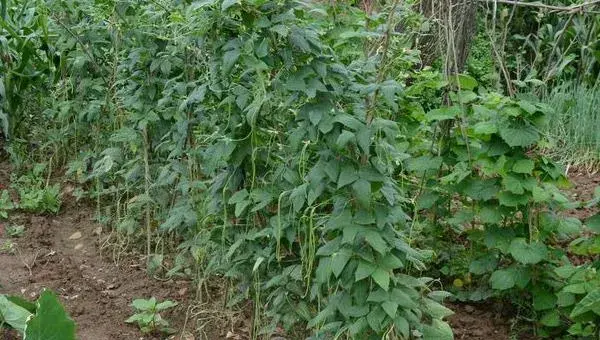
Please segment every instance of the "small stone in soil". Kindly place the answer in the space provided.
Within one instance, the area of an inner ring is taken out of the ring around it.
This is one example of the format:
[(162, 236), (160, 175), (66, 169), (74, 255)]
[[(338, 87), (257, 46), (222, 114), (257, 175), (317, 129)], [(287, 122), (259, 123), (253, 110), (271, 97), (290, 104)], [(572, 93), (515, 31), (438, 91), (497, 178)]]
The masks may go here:
[(69, 238), (69, 240), (76, 240), (81, 238), (82, 237), (82, 233), (78, 231), (78, 232), (73, 233)]

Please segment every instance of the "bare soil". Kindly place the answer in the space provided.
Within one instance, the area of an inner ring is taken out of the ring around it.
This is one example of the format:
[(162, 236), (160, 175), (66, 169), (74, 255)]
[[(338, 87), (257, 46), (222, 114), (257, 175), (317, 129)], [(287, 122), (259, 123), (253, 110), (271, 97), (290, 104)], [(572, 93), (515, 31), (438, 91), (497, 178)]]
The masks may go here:
[(476, 304), (452, 304), (448, 306), (456, 313), (449, 318), (449, 320), (455, 335), (456, 340), (466, 339), (473, 340), (506, 340), (510, 338), (510, 316), (506, 315), (502, 310), (502, 306), (491, 304), (482, 305)]
[[(593, 199), (594, 192), (596, 187), (600, 186), (600, 173), (595, 172), (591, 173), (587, 171), (574, 169), (569, 172), (569, 177), (573, 186), (567, 191), (572, 201), (577, 201), (584, 202)], [(577, 209), (567, 212), (568, 215), (574, 217), (584, 220), (600, 212), (599, 207), (582, 207)]]

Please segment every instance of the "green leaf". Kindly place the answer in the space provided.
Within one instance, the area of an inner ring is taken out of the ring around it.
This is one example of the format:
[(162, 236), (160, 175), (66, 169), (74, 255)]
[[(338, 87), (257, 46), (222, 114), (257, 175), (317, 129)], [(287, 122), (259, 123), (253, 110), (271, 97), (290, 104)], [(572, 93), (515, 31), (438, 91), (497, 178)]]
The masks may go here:
[(453, 333), (451, 327), (447, 323), (437, 319), (433, 319), (431, 325), (423, 325), (423, 339), (449, 340), (453, 340), (454, 338)]
[(159, 311), (165, 310), (176, 306), (178, 305), (178, 303), (168, 300), (166, 300), (156, 305), (156, 310)]
[(392, 254), (388, 254), (379, 261), (379, 266), (387, 270), (392, 270), (400, 268), (404, 267), (403, 266), (403, 264), (401, 260)]
[(239, 0), (225, 0), (222, 2), (221, 9), (222, 11), (226, 11), (229, 8), (238, 3)]
[(538, 110), (535, 105), (530, 102), (523, 100), (522, 100), (518, 102), (519, 107), (525, 111), (530, 114), (533, 114), (537, 112)]
[(28, 310), (8, 300), (8, 298), (4, 295), (0, 295), (0, 323), (5, 323), (22, 333), (24, 332), (28, 318), (32, 315)]
[(479, 213), (479, 217), (481, 221), (481, 222), (491, 224), (497, 224), (501, 222), (502, 220), (502, 214), (497, 207), (493, 207), (485, 206), (486, 207), (482, 207)]
[(381, 254), (385, 254), (387, 252), (388, 246), (384, 239), (381, 236), (379, 232), (371, 230), (370, 230), (365, 233), (365, 241), (375, 250), (379, 253)]
[(55, 294), (48, 290), (44, 290), (37, 301), (37, 309), (36, 313), (28, 322), (25, 331), (24, 339), (29, 340), (75, 340), (75, 322), (68, 316)]
[(588, 218), (585, 222), (586, 226), (590, 229), (598, 233), (600, 233), (600, 213)]
[(222, 72), (224, 75), (229, 74), (229, 73), (239, 58), (240, 56), (240, 51), (237, 49), (226, 51), (223, 56)]
[(385, 311), (381, 308), (376, 307), (372, 309), (370, 313), (367, 316), (367, 320), (369, 325), (374, 331), (379, 333), (380, 332), (382, 327), (382, 323), (385, 319), (386, 315)]
[(517, 238), (512, 241), (510, 246), (509, 251), (514, 258), (521, 263), (526, 264), (535, 264), (540, 262), (545, 259), (546, 259), (548, 251), (546, 245), (540, 242), (529, 243), (523, 238)]
[(499, 201), (500, 204), (507, 207), (516, 207), (520, 205), (524, 205), (528, 203), (529, 199), (528, 200), (528, 195), (521, 195), (506, 191), (501, 191), (503, 192), (498, 193), (497, 197)]
[(377, 268), (371, 275), (371, 276), (376, 283), (382, 288), (387, 292), (389, 288), (390, 276), (389, 272), (381, 268)]
[(347, 130), (343, 130), (341, 134), (339, 136), (337, 140), (336, 144), (340, 149), (344, 149), (347, 145), (348, 143), (356, 141), (355, 134)]
[(450, 82), (450, 83), (457, 87), (460, 87), (461, 90), (474, 90), (478, 85), (478, 83), (476, 79), (471, 76), (464, 74), (459, 74), (454, 77), (449, 78)]
[(382, 289), (374, 289), (369, 295), (367, 299), (368, 302), (384, 302), (390, 300), (390, 294), (386, 291)]
[(402, 335), (403, 339), (407, 339), (409, 338), (410, 328), (408, 321), (404, 318), (399, 316), (400, 317), (395, 318), (394, 320), (394, 324), (396, 328), (400, 333)]
[(532, 195), (535, 202), (547, 202), (552, 197), (550, 192), (547, 191), (547, 190), (537, 186), (535, 186), (532, 191)]
[(571, 264), (567, 264), (567, 265), (562, 266), (554, 269), (555, 273), (560, 277), (564, 279), (568, 279), (569, 278), (576, 272), (577, 268)]
[(514, 230), (506, 228), (502, 228), (495, 226), (490, 226), (485, 229), (484, 234), (484, 241), (486, 246), (491, 249), (498, 249), (502, 252), (506, 254), (514, 237)]
[(514, 275), (512, 271), (503, 269), (504, 270), (498, 270), (493, 272), (489, 280), (493, 289), (498, 290), (505, 290), (513, 288), (515, 285), (515, 280)]
[(482, 275), (491, 272), (496, 269), (498, 263), (498, 259), (496, 255), (492, 253), (490, 253), (479, 258), (475, 260), (470, 264), (469, 269), (470, 272), (476, 275)]
[(236, 204), (235, 209), (235, 218), (240, 217), (247, 207), (250, 205), (251, 201), (247, 200), (241, 202)]
[(560, 218), (557, 229), (558, 232), (565, 235), (573, 235), (578, 234), (581, 230), (581, 228), (582, 224), (580, 220), (574, 217), (563, 217), (565, 218)]
[(364, 179), (360, 179), (352, 184), (352, 188), (355, 194), (357, 200), (362, 207), (367, 208), (371, 205), (371, 183)]
[(342, 272), (348, 262), (350, 258), (350, 254), (345, 251), (341, 251), (336, 253), (335, 252), (332, 256), (331, 263), (331, 270), (337, 279)]
[(467, 195), (476, 200), (481, 200), (485, 201), (495, 197), (499, 190), (500, 189), (498, 185), (497, 180), (493, 179), (470, 179), (464, 182), (463, 192)]
[(394, 318), (396, 317), (396, 313), (399, 305), (396, 303), (392, 301), (384, 301), (381, 306), (386, 313), (390, 318)]
[(485, 122), (479, 122), (474, 125), (473, 124), (473, 129), (474, 133), (482, 135), (490, 135), (498, 132), (498, 128), (496, 123), (487, 121)]
[(540, 323), (545, 326), (550, 327), (556, 327), (560, 326), (561, 322), (560, 321), (560, 315), (558, 310), (552, 310), (545, 314), (544, 314), (540, 320)]
[(500, 130), (499, 128), (501, 138), (511, 147), (527, 147), (532, 145), (536, 143), (539, 138), (539, 134), (535, 128), (531, 126), (524, 123), (519, 124), (511, 124), (500, 126)]
[(512, 175), (508, 175), (503, 178), (502, 183), (505, 189), (515, 194), (520, 195), (524, 193), (525, 191), (520, 179), (517, 177)]
[(394, 288), (391, 293), (391, 296), (394, 302), (398, 303), (401, 306), (407, 309), (413, 309), (418, 307), (417, 303), (406, 293), (400, 289), (396, 288)]
[(533, 306), (534, 310), (538, 311), (551, 309), (555, 307), (557, 299), (555, 294), (545, 289), (539, 288), (539, 286), (532, 289), (533, 301)]
[(310, 46), (308, 42), (301, 31), (298, 29), (293, 29), (289, 37), (293, 45), (301, 50), (301, 51), (306, 52), (310, 52)]
[(427, 121), (431, 122), (436, 121), (441, 121), (454, 119), (461, 114), (461, 108), (457, 106), (451, 106), (449, 107), (444, 107), (436, 109), (430, 111), (426, 116)]
[(515, 163), (512, 170), (517, 173), (526, 174), (527, 174), (531, 175), (535, 165), (534, 161), (529, 159), (523, 159), (515, 162)]
[(450, 309), (441, 304), (436, 301), (427, 298), (423, 300), (427, 312), (432, 318), (437, 319), (442, 319), (446, 317), (454, 314), (454, 312)]
[(157, 303), (156, 298), (152, 297), (148, 300), (144, 299), (137, 299), (133, 300), (131, 306), (133, 306), (136, 310), (141, 311), (148, 311), (154, 309)]
[(356, 170), (350, 165), (345, 165), (341, 170), (337, 184), (337, 188), (339, 189), (349, 184), (351, 184), (355, 182), (359, 178)]
[(359, 281), (368, 277), (376, 270), (376, 266), (371, 263), (364, 261), (361, 260), (356, 270), (355, 275), (355, 281)]
[(572, 306), (576, 301), (575, 295), (572, 293), (566, 292), (562, 292), (562, 291), (558, 293), (557, 294), (557, 305), (560, 307), (565, 307)]
[(23, 308), (24, 308), (31, 313), (35, 313), (36, 309), (36, 304), (25, 299), (19, 296), (14, 295), (6, 296), (6, 298), (11, 302)]
[(238, 191), (232, 195), (228, 202), (230, 204), (235, 204), (240, 203), (245, 200), (249, 195), (248, 191), (245, 189)]
[(442, 162), (442, 157), (434, 157), (427, 155), (418, 157), (406, 159), (406, 166), (409, 171), (420, 172), (430, 170), (437, 170), (441, 166)]
[(348, 329), (350, 333), (350, 334), (353, 338), (355, 337), (367, 327), (368, 325), (367, 319), (365, 317), (361, 317), (355, 322), (351, 325), (350, 325)]
[(585, 294), (586, 292), (586, 287), (585, 283), (573, 283), (575, 284), (570, 284), (566, 286), (562, 289), (562, 292), (576, 294)]
[(600, 308), (600, 288), (599, 288), (592, 291), (585, 296), (573, 309), (570, 315), (571, 319), (590, 311), (594, 311), (594, 312)]
[(336, 122), (341, 124), (346, 127), (350, 128), (351, 130), (358, 131), (365, 127), (365, 124), (364, 124), (354, 117), (352, 115), (344, 113), (339, 114), (335, 115), (334, 120)]

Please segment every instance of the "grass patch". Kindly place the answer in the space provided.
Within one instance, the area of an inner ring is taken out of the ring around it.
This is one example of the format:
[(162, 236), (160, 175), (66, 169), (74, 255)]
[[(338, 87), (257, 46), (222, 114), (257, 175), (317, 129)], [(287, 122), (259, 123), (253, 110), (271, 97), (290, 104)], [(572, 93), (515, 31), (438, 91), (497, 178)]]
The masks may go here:
[(550, 155), (564, 164), (570, 166), (584, 167), (590, 170), (600, 168), (600, 87), (598, 83), (593, 87), (588, 87), (570, 83), (561, 85), (553, 89), (541, 99), (553, 109), (549, 116), (549, 123), (546, 131), (549, 141), (547, 151)]

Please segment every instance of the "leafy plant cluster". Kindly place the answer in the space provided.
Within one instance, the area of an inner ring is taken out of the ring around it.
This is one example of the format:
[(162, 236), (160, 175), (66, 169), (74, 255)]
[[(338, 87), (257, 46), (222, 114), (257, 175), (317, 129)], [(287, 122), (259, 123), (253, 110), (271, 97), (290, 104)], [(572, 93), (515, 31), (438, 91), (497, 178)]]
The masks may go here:
[(36, 302), (31, 302), (23, 299), (17, 296), (0, 295), (0, 328), (7, 328), (16, 330), (22, 335), (24, 339), (33, 340), (43, 340), (59, 338), (66, 340), (75, 340), (75, 324), (65, 311), (55, 294), (48, 290), (43, 290)]
[(26, 211), (44, 213), (44, 212), (57, 214), (60, 209), (61, 204), (60, 191), (60, 186), (58, 183), (54, 184), (49, 184), (47, 179), (43, 177), (46, 168), (46, 164), (36, 164), (31, 171), (21, 176), (13, 178), (12, 182), (12, 186), (18, 194), (19, 198), (19, 203), (16, 207)]
[[(536, 322), (535, 329), (538, 336), (557, 337), (568, 327), (568, 333), (574, 336), (589, 336), (595, 334), (598, 315), (593, 312), (592, 304), (598, 302), (595, 291), (598, 287), (595, 264), (576, 266), (571, 261), (572, 254), (593, 255), (598, 236), (576, 238), (582, 232), (582, 221), (572, 217), (565, 217), (564, 210), (582, 205), (570, 201), (559, 189), (567, 184), (562, 170), (546, 157), (536, 153), (536, 146), (543, 142), (541, 133), (548, 107), (523, 100), (512, 100), (480, 89), (476, 95), (473, 90), (477, 83), (465, 77), (460, 83), (460, 90), (449, 93), (455, 105), (429, 112), (426, 119), (439, 122), (437, 126), (454, 119), (454, 127), (443, 141), (447, 152), (440, 152), (440, 157), (423, 156), (414, 160), (413, 166), (420, 170), (435, 173), (424, 188), (417, 205), (431, 215), (423, 224), (432, 228), (444, 227), (443, 236), (453, 235), (451, 243), (467, 243), (470, 249), (463, 249), (457, 254), (442, 254), (439, 261), (447, 263), (454, 255), (465, 260), (453, 272), (447, 267), (446, 274), (456, 274), (455, 286), (457, 299), (479, 301), (495, 296), (503, 297), (516, 296), (531, 303), (529, 313)], [(598, 226), (598, 215), (584, 222), (594, 231)], [(592, 207), (598, 203), (597, 198), (585, 204)]]
[[(560, 211), (575, 206), (559, 190), (567, 184), (561, 168), (539, 152), (549, 107), (491, 92), (467, 75), (453, 75), (446, 80), (434, 70), (417, 70), (419, 52), (414, 50), (420, 20), (409, 3), (391, 1), (371, 15), (349, 4), (258, 0), (238, 1), (150, 2), (65, 0), (3, 4), (2, 53), (19, 62), (3, 63), (12, 95), (2, 96), (8, 123), (11, 157), (16, 164), (43, 160), (49, 169), (63, 166), (98, 208), (99, 215), (117, 230), (117, 242), (144, 245), (150, 271), (157, 272), (169, 265), (167, 276), (190, 275), (201, 284), (213, 274), (232, 281), (230, 305), (249, 298), (254, 306), (253, 335), (269, 334), (281, 325), (291, 332), (307, 326), (309, 337), (452, 339), (452, 331), (444, 319), (452, 313), (442, 302), (451, 294), (440, 289), (450, 280), (455, 298), (472, 301), (518, 296), (535, 322), (536, 333), (551, 337), (566, 333), (584, 336), (596, 332), (597, 277), (593, 265), (573, 266), (565, 244), (582, 231), (581, 221), (565, 217)], [(60, 206), (59, 189), (49, 185), (43, 168), (37, 167), (13, 182), (26, 209), (56, 212)], [(133, 305), (142, 312), (130, 320), (149, 331), (166, 327), (156, 313), (166, 305), (140, 300)], [(576, 240), (570, 247), (588, 255), (596, 251), (596, 238)], [(26, 110), (20, 95), (28, 96), (32, 92), (34, 110)], [(39, 69), (45, 72), (24, 81), (23, 70)], [(22, 57), (29, 47), (41, 60)], [(29, 130), (18, 123), (31, 122)]]
[(177, 305), (174, 301), (167, 300), (160, 303), (153, 297), (147, 300), (143, 299), (137, 299), (132, 302), (131, 306), (135, 308), (136, 313), (125, 321), (129, 323), (136, 323), (144, 333), (151, 333), (159, 331), (165, 333), (173, 333), (174, 331), (169, 328), (169, 322), (163, 318), (160, 314), (162, 312)]

